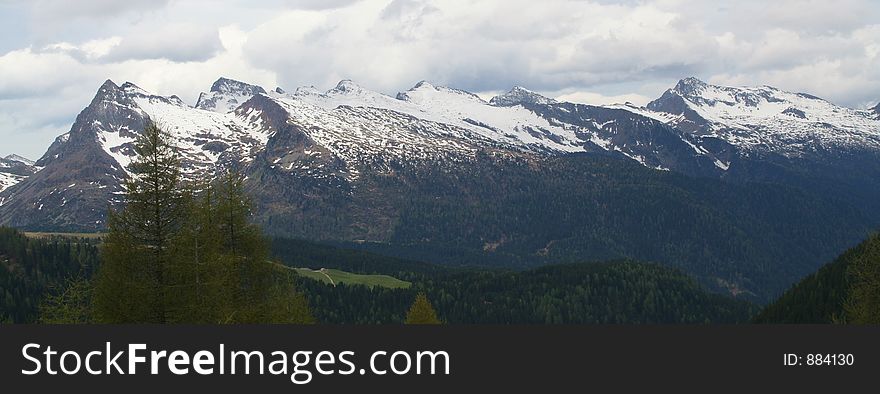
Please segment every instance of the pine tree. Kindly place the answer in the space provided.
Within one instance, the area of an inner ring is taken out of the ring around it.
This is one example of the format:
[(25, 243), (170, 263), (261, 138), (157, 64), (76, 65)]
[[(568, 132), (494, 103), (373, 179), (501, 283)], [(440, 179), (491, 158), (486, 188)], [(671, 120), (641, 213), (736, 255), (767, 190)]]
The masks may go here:
[(133, 176), (125, 184), (126, 207), (109, 215), (109, 231), (102, 250), (102, 262), (94, 289), (94, 310), (96, 321), (111, 323), (313, 323), (305, 297), (295, 291), (293, 277), (269, 261), (268, 244), (259, 227), (249, 222), (251, 210), (242, 177), (230, 171), (216, 183), (191, 183), (185, 187), (181, 184), (178, 158), (165, 133), (150, 123), (135, 145), (137, 156), (130, 168)]
[(266, 310), (268, 312), (264, 318), (264, 322), (275, 324), (312, 324), (316, 322), (310, 310), (308, 302), (303, 294), (295, 289), (295, 278), (291, 271), (283, 268), (275, 271), (275, 280), (273, 285), (270, 289), (269, 300)]
[(880, 324), (880, 234), (876, 234), (859, 246), (860, 252), (853, 260), (848, 268), (848, 274), (851, 284), (849, 299), (846, 305), (846, 314), (849, 323), (875, 325)]
[(182, 200), (184, 196), (180, 188), (180, 173), (178, 156), (166, 133), (150, 122), (135, 144), (136, 158), (129, 167), (132, 175), (125, 183), (125, 206), (120, 212), (111, 212), (108, 218), (109, 230), (102, 251), (102, 264), (97, 277), (94, 297), (96, 318), (101, 322), (116, 323), (168, 323), (168, 282), (169, 246), (180, 225)]
[(225, 317), (224, 322), (251, 323), (291, 323), (304, 324), (314, 322), (305, 299), (301, 294), (295, 291), (294, 280), (288, 271), (269, 262), (269, 245), (260, 228), (248, 221), (251, 211), (250, 201), (245, 192), (243, 178), (232, 171), (222, 177), (216, 188), (217, 200), (216, 217), (222, 254), (226, 256), (231, 267), (231, 305), (231, 313)]
[(223, 255), (221, 249), (221, 235), (215, 213), (216, 200), (214, 188), (209, 185), (201, 185), (194, 188), (199, 190), (199, 195), (195, 197), (191, 191), (187, 191), (182, 210), (183, 219), (180, 228), (171, 243), (170, 253), (175, 263), (169, 266), (171, 302), (169, 308), (170, 322), (202, 323), (206, 324), (222, 322), (232, 312), (230, 290), (236, 285), (230, 278), (233, 267), (229, 258)]
[(420, 293), (416, 296), (415, 300), (407, 314), (405, 322), (406, 324), (419, 325), (432, 325), (441, 324), (441, 323), (437, 316), (436, 312), (432, 306), (425, 293)]

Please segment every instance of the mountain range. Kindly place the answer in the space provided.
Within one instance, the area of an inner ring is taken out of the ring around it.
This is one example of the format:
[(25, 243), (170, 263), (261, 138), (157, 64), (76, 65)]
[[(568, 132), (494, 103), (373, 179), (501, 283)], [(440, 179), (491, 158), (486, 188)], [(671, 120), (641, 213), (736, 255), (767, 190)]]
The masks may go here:
[(328, 92), (305, 86), (288, 93), (221, 78), (191, 106), (174, 96), (154, 95), (129, 82), (119, 85), (107, 80), (67, 133), (59, 136), (36, 163), (12, 156), (0, 160), (0, 224), (33, 230), (98, 231), (104, 229), (108, 207), (117, 206), (137, 135), (150, 120), (167, 130), (179, 150), (185, 178), (211, 177), (227, 167), (244, 173), (255, 204), (255, 217), (271, 234), (389, 249), (389, 253), (447, 263), (522, 266), (585, 259), (638, 258), (681, 267), (706, 283), (734, 293), (768, 298), (860, 238), (880, 221), (880, 105), (868, 111), (845, 108), (808, 94), (787, 92), (769, 86), (740, 88), (718, 86), (688, 77), (643, 108), (630, 104), (596, 106), (557, 101), (520, 87), (486, 101), (476, 94), (423, 81), (393, 97), (370, 90), (346, 79)]

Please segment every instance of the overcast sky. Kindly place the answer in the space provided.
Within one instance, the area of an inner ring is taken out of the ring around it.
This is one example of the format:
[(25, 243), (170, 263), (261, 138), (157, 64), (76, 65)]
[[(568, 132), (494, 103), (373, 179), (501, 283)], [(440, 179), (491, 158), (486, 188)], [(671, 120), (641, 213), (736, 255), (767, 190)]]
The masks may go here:
[(176, 94), (191, 104), (220, 76), (291, 90), (309, 84), (328, 90), (341, 79), (352, 79), (366, 87), (389, 94), (408, 89), (422, 79), (487, 95), (518, 85), (564, 100), (597, 104), (629, 101), (643, 105), (684, 77), (691, 76), (724, 85), (771, 85), (788, 90), (808, 92), (849, 107), (864, 107), (880, 99), (880, 1), (868, 0), (809, 1), (595, 0), (313, 0), (227, 1), (205, 0), (0, 0), (0, 156), (15, 152), (36, 160), (57, 135), (64, 134), (104, 80), (129, 81), (160, 95)]

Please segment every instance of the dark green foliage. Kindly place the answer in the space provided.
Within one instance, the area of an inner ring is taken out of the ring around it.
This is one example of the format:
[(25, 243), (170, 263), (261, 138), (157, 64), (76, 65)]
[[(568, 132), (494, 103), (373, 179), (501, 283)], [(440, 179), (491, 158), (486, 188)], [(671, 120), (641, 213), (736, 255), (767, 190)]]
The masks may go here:
[[(594, 155), (569, 155), (537, 159), (480, 154), (472, 164), (427, 166), (389, 163), (394, 176), (364, 170), (353, 187), (308, 191), (324, 200), (300, 202), (290, 195), (291, 205), (308, 204), (314, 215), (297, 219), (317, 228), (333, 228), (327, 231), (291, 226), (273, 220), (269, 231), (310, 239), (340, 241), (339, 244), (402, 258), (456, 266), (492, 266), (516, 270), (550, 264), (627, 259), (655, 262), (683, 270), (714, 290), (729, 291), (763, 303), (865, 236), (873, 224), (852, 205), (821, 198), (792, 187), (773, 184), (727, 182), (647, 169), (635, 162)], [(323, 205), (332, 200), (336, 210)]]
[[(852, 313), (870, 303), (860, 303), (851, 296), (854, 283), (876, 283), (878, 277), (876, 270), (872, 275), (870, 270), (861, 271), (853, 266), (860, 267), (873, 263), (875, 268), (880, 258), (880, 236), (874, 235), (858, 246), (847, 251), (832, 262), (822, 267), (815, 273), (808, 276), (783, 294), (780, 298), (766, 307), (754, 320), (758, 323), (793, 324), (820, 324), (857, 322)], [(866, 292), (865, 302), (878, 294), (875, 289), (874, 293)], [(877, 316), (880, 310), (875, 305), (872, 316)], [(851, 312), (847, 313), (848, 302)]]
[(853, 259), (848, 268), (848, 277), (851, 283), (850, 296), (846, 305), (846, 312), (849, 322), (855, 324), (861, 324), (876, 325), (880, 324), (880, 235), (875, 235), (860, 246), (858, 255)]
[[(100, 309), (99, 322), (139, 322), (152, 321), (153, 312), (141, 300), (161, 299), (162, 315), (165, 323), (309, 323), (313, 321), (306, 301), (294, 288), (295, 278), (287, 271), (268, 262), (268, 244), (258, 227), (248, 222), (250, 206), (241, 186), (241, 179), (231, 174), (226, 176), (216, 185), (203, 185), (198, 195), (188, 191), (181, 199), (179, 225), (168, 237), (167, 263), (163, 265), (162, 282), (157, 286), (139, 286), (131, 281), (144, 277), (148, 280), (154, 277), (144, 268), (144, 256), (150, 256), (149, 252), (134, 257), (122, 254), (123, 250), (142, 250), (143, 245), (137, 237), (115, 245), (111, 244), (116, 238), (112, 226), (104, 249), (105, 267), (116, 267), (116, 272), (104, 269), (98, 279), (108, 297), (119, 291), (120, 285), (112, 281), (118, 281), (131, 289), (122, 289), (129, 295), (144, 292), (136, 298), (110, 301), (110, 308)], [(104, 300), (98, 300), (97, 306), (102, 308)]]
[(32, 239), (13, 229), (0, 227), (0, 322), (21, 323), (32, 323), (37, 320), (39, 307), (47, 295), (60, 293), (70, 278), (90, 275), (98, 263), (97, 240), (55, 237)]
[(348, 249), (301, 240), (278, 238), (274, 238), (271, 243), (272, 255), (277, 260), (293, 262), (297, 264), (296, 268), (306, 268), (317, 269), (330, 267), (353, 273), (366, 274), (382, 274), (396, 276), (417, 273), (429, 274), (452, 271), (451, 267), (381, 255), (359, 250)]
[(94, 321), (92, 305), (92, 286), (89, 280), (82, 276), (70, 279), (51, 294), (41, 303), (39, 313), (39, 322), (45, 324), (86, 324)]
[(170, 304), (170, 316), (172, 321), (184, 321), (207, 323), (224, 320), (232, 312), (229, 307), (233, 297), (231, 275), (235, 268), (232, 259), (222, 255), (222, 239), (216, 214), (217, 197), (214, 188), (202, 184), (200, 196), (189, 195), (184, 201), (182, 211), (186, 218), (171, 243), (170, 252), (180, 263), (169, 265), (170, 293), (170, 300), (186, 300), (186, 302), (174, 302)]
[(152, 123), (148, 123), (135, 144), (136, 157), (130, 166), (132, 175), (125, 183), (125, 207), (119, 212), (110, 212), (108, 219), (109, 230), (102, 249), (103, 265), (98, 273), (94, 297), (96, 317), (100, 322), (113, 323), (166, 323), (170, 319), (168, 302), (172, 299), (167, 292), (170, 287), (169, 266), (173, 262), (168, 250), (174, 236), (179, 229), (184, 197), (180, 182), (179, 158), (166, 133)]
[[(362, 273), (385, 274), (413, 282), (411, 289), (390, 289), (374, 287), (338, 285), (334, 287), (309, 279), (301, 279), (297, 286), (307, 295), (318, 322), (341, 324), (398, 324), (404, 322), (406, 311), (420, 291), (425, 293), (440, 316), (450, 324), (640, 323), (735, 323), (748, 321), (756, 311), (755, 305), (708, 292), (697, 283), (676, 270), (655, 265), (626, 262), (558, 265), (519, 272), (502, 270), (437, 268), (427, 270), (423, 263), (413, 265), (421, 272), (406, 272), (405, 261), (390, 259), (389, 265), (372, 267), (368, 262), (376, 256), (352, 251), (333, 250), (325, 246), (296, 241), (296, 247), (282, 247), (283, 240), (275, 239), (274, 253), (288, 266), (302, 266), (295, 256), (326, 256), (326, 260), (309, 264), (317, 267), (338, 268)], [(281, 250), (300, 249), (298, 253), (281, 254)]]
[(126, 182), (125, 208), (109, 215), (109, 230), (102, 247), (102, 265), (95, 280), (93, 298), (95, 321), (103, 323), (308, 323), (312, 321), (305, 301), (293, 288), (294, 280), (290, 273), (268, 262), (268, 245), (259, 227), (249, 222), (250, 204), (238, 175), (228, 173), (215, 184), (185, 185), (180, 182), (177, 153), (168, 143), (167, 134), (150, 123), (136, 144), (138, 156), (132, 166), (133, 177)]

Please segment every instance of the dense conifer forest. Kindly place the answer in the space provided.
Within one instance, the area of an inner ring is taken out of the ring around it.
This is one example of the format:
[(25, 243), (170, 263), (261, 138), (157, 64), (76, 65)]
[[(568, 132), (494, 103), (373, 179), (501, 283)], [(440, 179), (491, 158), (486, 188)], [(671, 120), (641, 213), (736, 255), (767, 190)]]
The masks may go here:
[(847, 251), (832, 262), (805, 278), (764, 309), (754, 320), (759, 323), (809, 324), (843, 323), (864, 324), (880, 324), (880, 235), (873, 235), (863, 243)]
[[(423, 293), (441, 322), (452, 324), (461, 323), (534, 324), (557, 323), (742, 323), (753, 319), (758, 323), (869, 323), (876, 320), (877, 302), (877, 265), (880, 260), (880, 236), (873, 236), (806, 278), (760, 312), (754, 304), (706, 291), (696, 282), (676, 270), (656, 265), (626, 261), (556, 265), (521, 271), (463, 267), (453, 268), (298, 240), (276, 238), (271, 241), (271, 261), (294, 267), (333, 268), (356, 273), (390, 275), (413, 283), (412, 288), (398, 289), (341, 284), (335, 286), (303, 277), (295, 277), (295, 288), (307, 302), (316, 322), (335, 324), (403, 324), (417, 296)], [(78, 280), (92, 278), (100, 261), (98, 239), (54, 236), (31, 238), (13, 229), (3, 228), (0, 232), (0, 260), (4, 269), (0, 271), (0, 312), (4, 323), (53, 322), (52, 316), (41, 316), (41, 306), (65, 293), (66, 287)]]
[(98, 248), (96, 239), (61, 237), (28, 238), (22, 233), (12, 229), (0, 227), (0, 322), (32, 322), (38, 319), (38, 308), (45, 295), (59, 291), (66, 286), (69, 279), (90, 276), (98, 264)]

